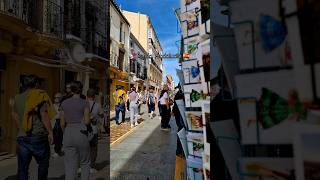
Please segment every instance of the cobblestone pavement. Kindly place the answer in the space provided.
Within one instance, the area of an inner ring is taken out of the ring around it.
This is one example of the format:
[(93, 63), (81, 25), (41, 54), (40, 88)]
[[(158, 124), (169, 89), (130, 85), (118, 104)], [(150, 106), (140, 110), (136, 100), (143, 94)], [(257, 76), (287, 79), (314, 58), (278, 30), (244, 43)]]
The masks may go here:
[[(97, 164), (97, 168), (98, 172), (96, 174), (92, 174), (91, 177), (92, 180), (109, 179), (109, 161), (110, 157), (109, 152), (110, 151), (109, 146), (109, 142), (107, 136), (103, 137), (105, 138), (99, 140), (98, 151)], [(0, 162), (0, 180), (16, 180), (17, 162), (16, 156), (12, 158), (1, 161)], [(63, 157), (51, 157), (50, 160), (49, 172), (48, 177), (49, 180), (63, 180), (65, 179), (64, 170), (64, 161)], [(37, 178), (37, 165), (34, 159), (33, 159), (30, 165), (30, 171), (29, 169), (30, 176), (29, 180), (36, 180)]]
[(176, 138), (177, 134), (176, 133), (177, 129), (174, 120), (170, 122), (172, 128), (171, 131), (164, 131), (160, 130), (160, 120), (158, 116), (152, 119), (149, 118), (147, 112), (140, 116), (145, 121), (133, 131), (124, 139), (119, 143), (111, 146), (110, 159), (110, 171), (111, 179), (115, 179), (120, 180), (124, 179), (137, 180), (170, 180), (174, 179), (175, 171), (175, 162)]

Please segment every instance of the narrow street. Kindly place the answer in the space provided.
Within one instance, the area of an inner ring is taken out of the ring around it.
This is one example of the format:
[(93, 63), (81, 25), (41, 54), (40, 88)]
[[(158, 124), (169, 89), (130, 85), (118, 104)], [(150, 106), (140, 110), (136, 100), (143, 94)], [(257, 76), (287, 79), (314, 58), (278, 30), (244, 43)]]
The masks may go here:
[[(107, 139), (109, 139), (105, 137), (99, 141), (98, 152), (97, 163), (97, 167), (98, 173), (92, 175), (90, 179), (93, 180), (98, 180), (107, 179), (109, 167), (109, 163), (108, 159), (109, 159), (108, 151), (107, 146), (108, 148)], [(16, 157), (12, 157), (14, 158), (3, 160), (1, 161), (0, 166), (1, 171), (0, 172), (0, 180), (16, 180), (17, 162)], [(65, 178), (64, 171), (65, 173), (64, 166), (64, 161), (63, 157), (54, 157), (56, 158), (51, 157), (48, 178), (50, 180), (64, 180)], [(30, 165), (30, 171), (29, 169), (30, 175), (30, 180), (36, 180), (37, 178), (37, 164), (34, 159), (33, 159)]]
[(176, 137), (176, 131), (177, 129), (174, 121), (170, 122), (172, 128), (171, 131), (160, 131), (160, 120), (158, 115), (151, 120), (146, 112), (146, 107), (140, 109), (143, 113), (140, 118), (144, 120), (138, 126), (127, 133), (125, 138), (118, 142), (111, 145), (110, 160), (111, 160), (110, 171), (111, 179), (126, 179), (135, 180), (158, 179), (165, 180), (174, 179), (175, 171), (175, 163)]

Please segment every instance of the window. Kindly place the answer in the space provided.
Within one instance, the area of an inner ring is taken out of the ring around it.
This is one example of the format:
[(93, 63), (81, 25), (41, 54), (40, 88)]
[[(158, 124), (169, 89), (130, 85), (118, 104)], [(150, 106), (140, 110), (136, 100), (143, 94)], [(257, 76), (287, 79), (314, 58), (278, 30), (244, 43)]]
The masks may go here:
[(122, 42), (122, 28), (123, 24), (124, 23), (120, 22), (120, 28), (119, 41)]

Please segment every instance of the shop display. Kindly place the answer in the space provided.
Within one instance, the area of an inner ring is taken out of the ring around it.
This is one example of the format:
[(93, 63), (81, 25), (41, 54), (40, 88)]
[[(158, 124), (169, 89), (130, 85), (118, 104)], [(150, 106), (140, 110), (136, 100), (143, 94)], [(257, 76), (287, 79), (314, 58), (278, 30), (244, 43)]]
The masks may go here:
[[(184, 53), (182, 51), (181, 70), (177, 70), (180, 82), (183, 88), (184, 100), (176, 100), (177, 104), (186, 128), (177, 133), (182, 144), (186, 159), (187, 164), (186, 171), (188, 180), (210, 179), (210, 145), (207, 140), (205, 122), (209, 122), (210, 116), (210, 50), (210, 40), (207, 34), (209, 20), (205, 19), (202, 23), (202, 16), (206, 16), (207, 19), (209, 14), (209, 7), (204, 7), (201, 10), (200, 6), (208, 5), (209, 1), (203, 2), (200, 3), (200, 0), (181, 0), (181, 8), (178, 14), (182, 32)], [(200, 27), (202, 27), (202, 31), (200, 36)]]

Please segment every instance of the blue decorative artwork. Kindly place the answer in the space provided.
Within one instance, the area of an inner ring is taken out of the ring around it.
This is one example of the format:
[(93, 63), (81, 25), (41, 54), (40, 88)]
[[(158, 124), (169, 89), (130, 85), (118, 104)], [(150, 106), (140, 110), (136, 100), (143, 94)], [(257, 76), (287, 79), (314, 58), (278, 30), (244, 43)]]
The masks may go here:
[(191, 69), (191, 73), (193, 78), (196, 78), (200, 73), (200, 69), (198, 67), (192, 66)]

